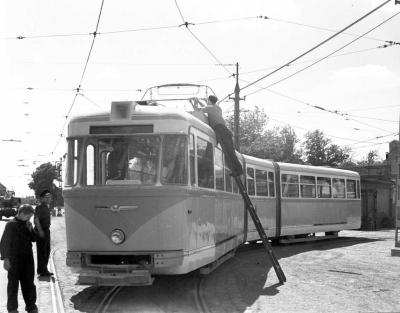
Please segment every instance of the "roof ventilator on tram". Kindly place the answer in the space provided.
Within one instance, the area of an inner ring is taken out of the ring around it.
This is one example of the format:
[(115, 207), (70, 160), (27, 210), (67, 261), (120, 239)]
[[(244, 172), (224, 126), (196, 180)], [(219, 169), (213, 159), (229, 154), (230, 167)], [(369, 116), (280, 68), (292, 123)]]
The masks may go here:
[(130, 120), (132, 114), (135, 110), (137, 103), (133, 101), (113, 101), (111, 107), (111, 120)]

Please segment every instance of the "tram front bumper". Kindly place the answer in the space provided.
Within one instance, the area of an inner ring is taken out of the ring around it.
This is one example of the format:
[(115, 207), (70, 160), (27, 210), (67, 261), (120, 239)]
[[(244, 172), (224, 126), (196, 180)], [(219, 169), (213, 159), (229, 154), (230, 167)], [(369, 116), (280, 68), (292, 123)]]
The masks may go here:
[(81, 273), (78, 280), (77, 284), (82, 285), (108, 286), (139, 286), (152, 285), (154, 279), (148, 270), (133, 270), (128, 273), (110, 273), (92, 272)]

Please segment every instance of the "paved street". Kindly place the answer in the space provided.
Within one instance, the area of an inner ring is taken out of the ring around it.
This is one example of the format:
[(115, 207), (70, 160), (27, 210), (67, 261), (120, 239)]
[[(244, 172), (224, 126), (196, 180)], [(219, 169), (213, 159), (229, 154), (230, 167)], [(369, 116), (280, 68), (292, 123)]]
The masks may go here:
[[(210, 275), (203, 278), (195, 274), (161, 277), (157, 277), (153, 285), (149, 287), (120, 287), (101, 312), (214, 312), (376, 312), (400, 312), (400, 275), (399, 270), (400, 258), (390, 256), (394, 234), (391, 229), (373, 232), (343, 231), (338, 239), (273, 247), (287, 278), (285, 285), (280, 286), (273, 270), (266, 257), (261, 245), (257, 244), (247, 245), (239, 249), (235, 257), (224, 264)], [(62, 294), (65, 312), (99, 312), (99, 305), (113, 289), (109, 287), (75, 286), (77, 276), (65, 266), (65, 236), (64, 217), (52, 217), (52, 245), (55, 250), (54, 258)], [(40, 312), (52, 312), (52, 299), (49, 281), (36, 280)], [(6, 312), (6, 272), (0, 268), (0, 313)], [(0, 222), (0, 233), (4, 230), (5, 220)], [(23, 311), (23, 301), (21, 297), (19, 311)]]

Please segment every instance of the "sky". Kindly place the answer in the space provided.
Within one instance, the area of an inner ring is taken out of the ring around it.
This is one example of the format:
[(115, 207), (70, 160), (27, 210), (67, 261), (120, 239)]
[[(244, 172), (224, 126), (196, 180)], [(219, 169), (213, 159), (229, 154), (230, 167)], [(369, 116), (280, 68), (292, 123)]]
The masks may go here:
[[(385, 2), (381, 0), (260, 0), (247, 1), (227, 0), (174, 0), (154, 1), (104, 0), (100, 16), (101, 0), (24, 0), (14, 1), (0, 0), (0, 89), (1, 99), (0, 148), (2, 152), (0, 166), (0, 182), (20, 196), (34, 195), (28, 187), (30, 175), (41, 163), (58, 161), (66, 152), (66, 124), (72, 116), (109, 110), (112, 101), (139, 100), (146, 89), (156, 85), (172, 83), (195, 83), (209, 85), (221, 100), (234, 91), (235, 62), (239, 62), (239, 74), (242, 97), (246, 96), (240, 105), (245, 110), (259, 106), (269, 116), (268, 127), (291, 125), (301, 141), (306, 132), (319, 129), (337, 145), (351, 147), (353, 160), (362, 160), (370, 150), (377, 150), (381, 159), (385, 158), (389, 142), (398, 138), (400, 98), (400, 45), (387, 42), (400, 43), (400, 13), (400, 6), (391, 1), (347, 30), (291, 64), (251, 86), (246, 86), (296, 58)], [(232, 112), (233, 102), (229, 100), (220, 103), (224, 113)], [(97, 23), (97, 35), (91, 49)], [(78, 85), (81, 91), (74, 101)]]

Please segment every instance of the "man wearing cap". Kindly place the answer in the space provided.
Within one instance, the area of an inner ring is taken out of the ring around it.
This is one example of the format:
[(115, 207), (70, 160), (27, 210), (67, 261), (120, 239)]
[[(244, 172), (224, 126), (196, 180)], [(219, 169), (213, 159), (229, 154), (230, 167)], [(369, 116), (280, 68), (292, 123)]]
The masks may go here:
[(50, 205), (52, 199), (50, 191), (46, 190), (40, 193), (40, 198), (41, 204), (35, 208), (34, 219), (35, 229), (39, 235), (36, 242), (37, 250), (37, 274), (41, 276), (49, 276), (54, 274), (50, 272), (47, 267), (50, 254), (50, 226), (51, 222)]
[(234, 147), (232, 138), (232, 134), (226, 126), (225, 122), (222, 116), (222, 112), (221, 108), (217, 104), (218, 98), (211, 94), (208, 98), (206, 107), (200, 109), (203, 113), (207, 113), (208, 117), (208, 122), (209, 124), (216, 134), (217, 140), (220, 143), (225, 156), (225, 158), (231, 171), (231, 176), (239, 176), (243, 174), (243, 169), (236, 155)]

